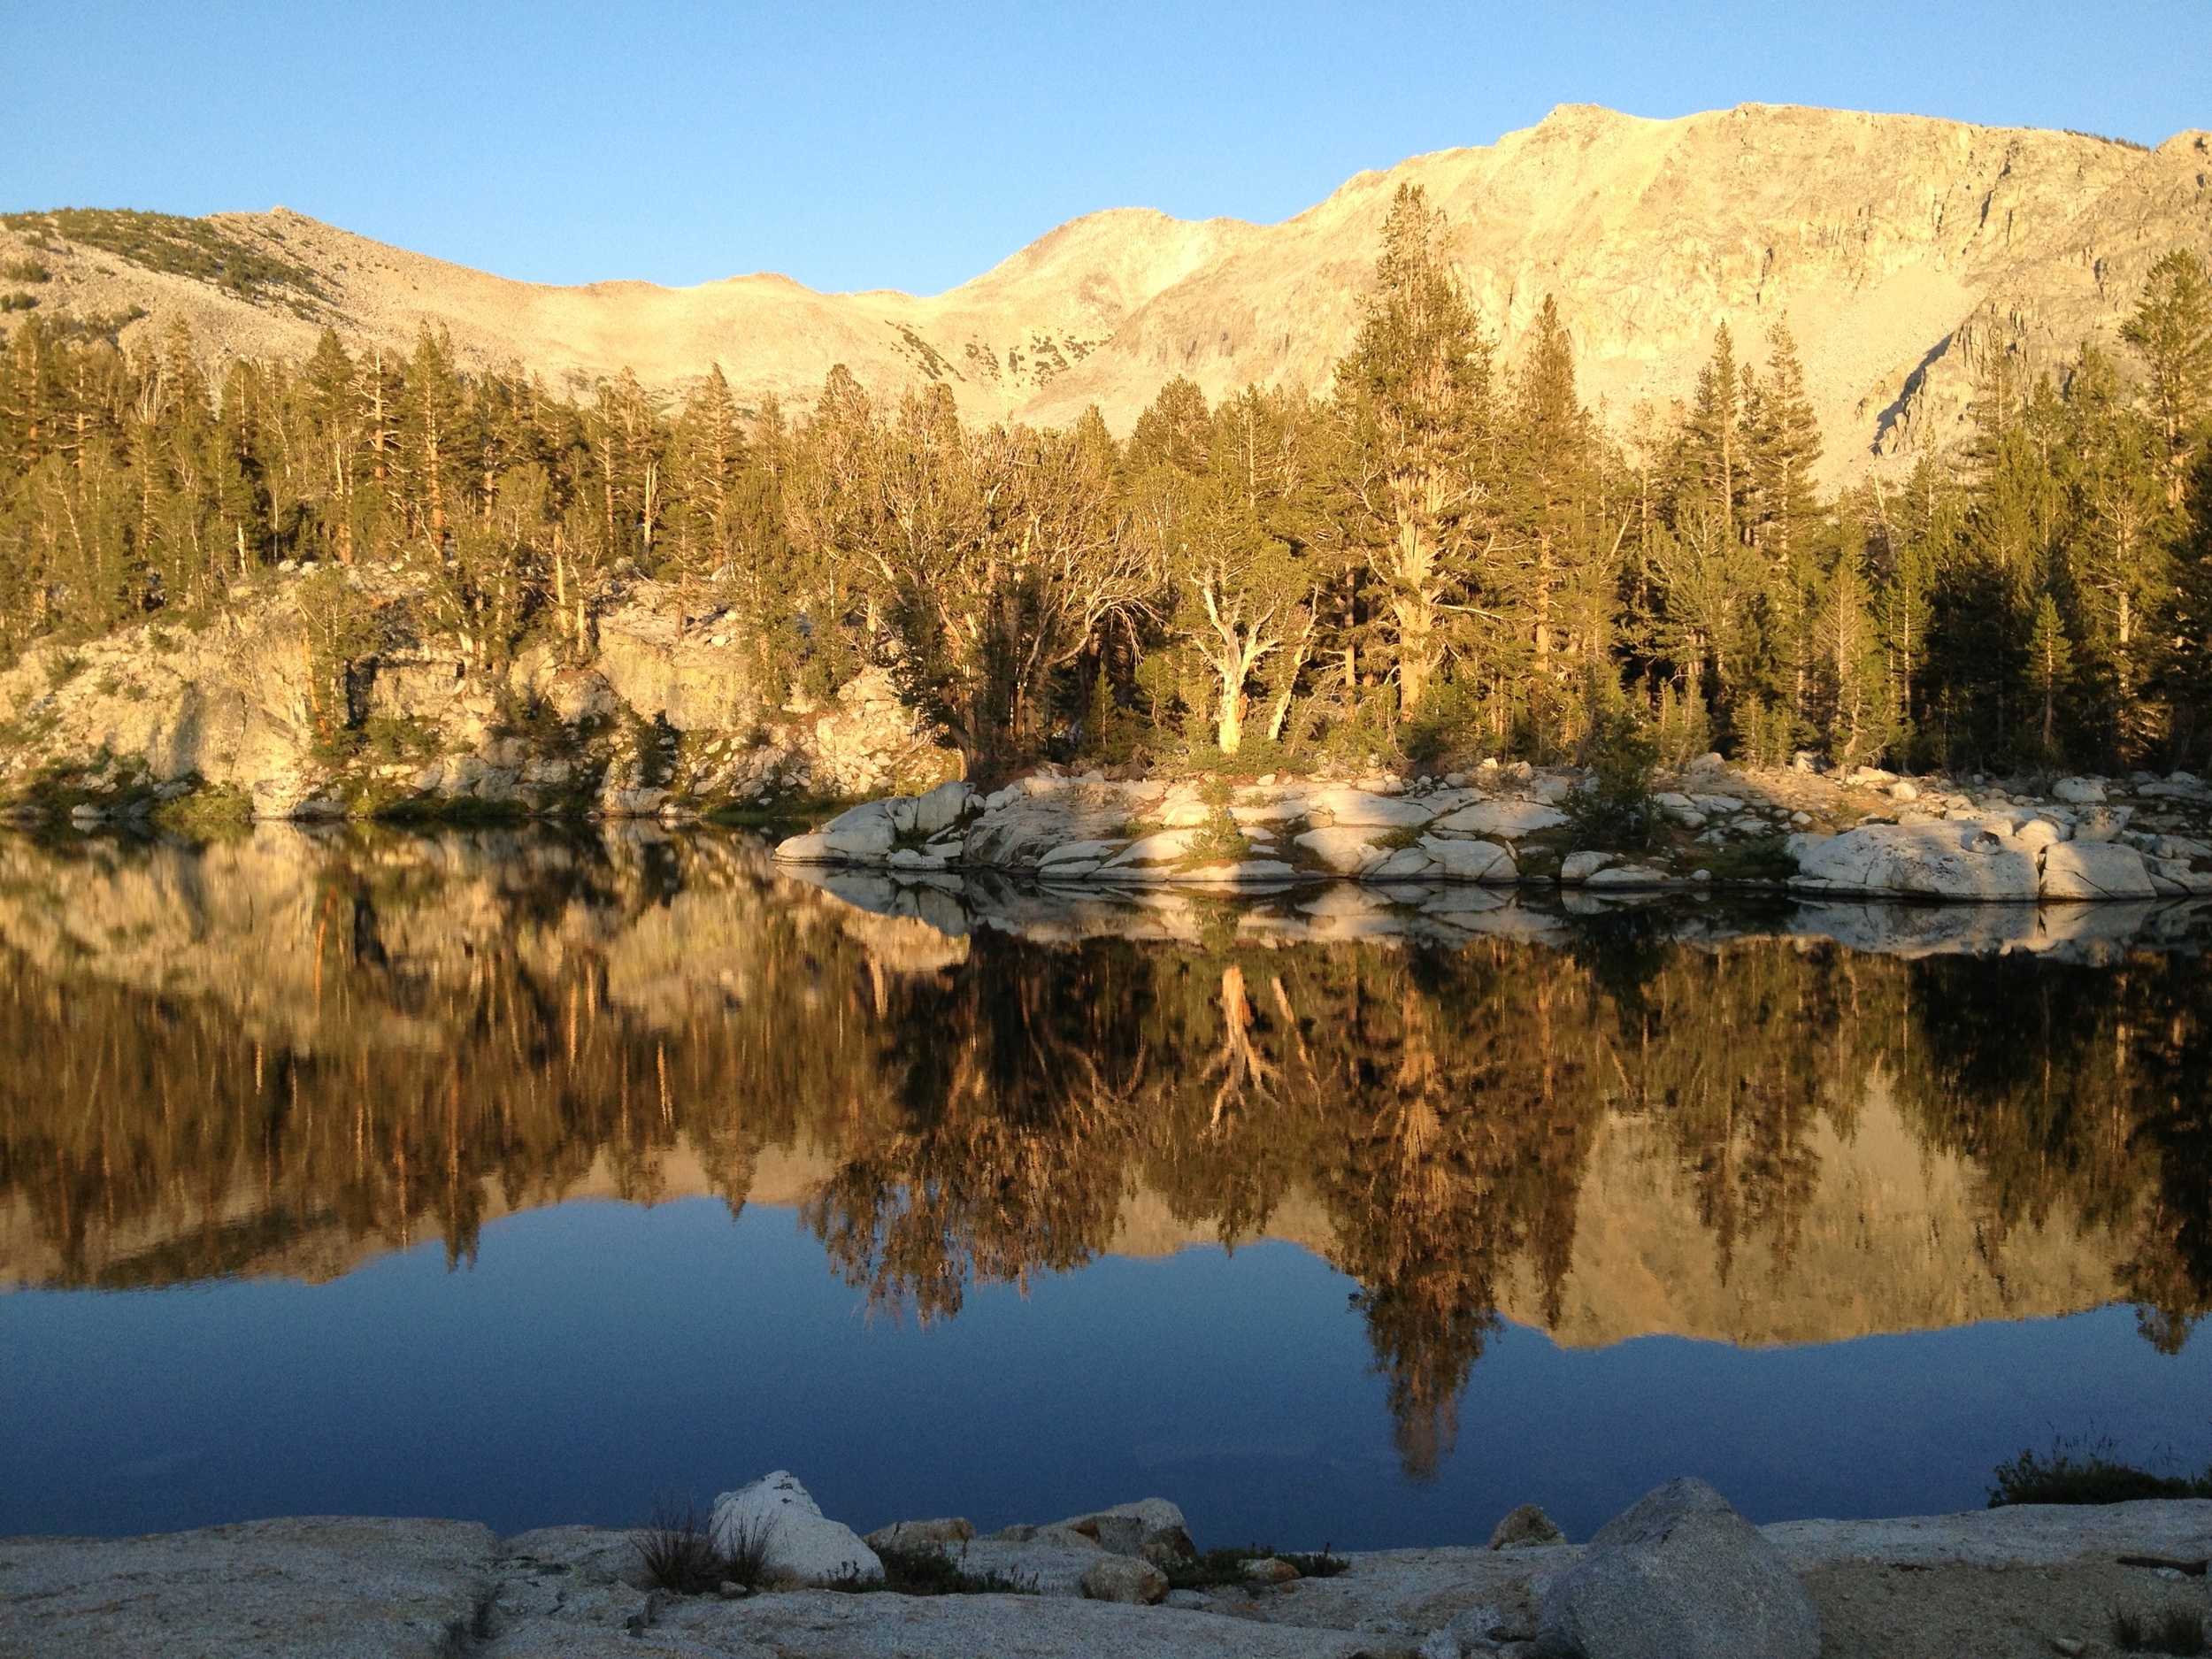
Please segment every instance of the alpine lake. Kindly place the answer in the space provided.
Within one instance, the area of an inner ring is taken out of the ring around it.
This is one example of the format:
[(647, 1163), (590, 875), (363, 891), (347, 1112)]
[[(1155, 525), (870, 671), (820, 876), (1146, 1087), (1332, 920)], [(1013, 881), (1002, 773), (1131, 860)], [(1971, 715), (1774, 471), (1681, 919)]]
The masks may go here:
[(1156, 1494), (1179, 1502), (1199, 1542), (1347, 1548), (1480, 1540), (1514, 1504), (1539, 1502), (1578, 1540), (1657, 1482), (1699, 1474), (1757, 1521), (1978, 1509), (1999, 1462), (2062, 1435), (2106, 1436), (2133, 1460), (2193, 1471), (2212, 1455), (2212, 1341), (2192, 1329), (2212, 1297), (2212, 904), (2078, 906), (2018, 916), (1729, 898), (1324, 885), (1247, 895), (1079, 893), (1020, 882), (780, 870), (757, 836), (706, 829), (405, 831), (266, 826), (208, 844), (108, 836), (0, 837), (0, 1533), (127, 1534), (296, 1513), (457, 1516), (500, 1528), (639, 1522), (660, 1494), (714, 1492), (786, 1468), (852, 1526), (960, 1514), (983, 1530)]

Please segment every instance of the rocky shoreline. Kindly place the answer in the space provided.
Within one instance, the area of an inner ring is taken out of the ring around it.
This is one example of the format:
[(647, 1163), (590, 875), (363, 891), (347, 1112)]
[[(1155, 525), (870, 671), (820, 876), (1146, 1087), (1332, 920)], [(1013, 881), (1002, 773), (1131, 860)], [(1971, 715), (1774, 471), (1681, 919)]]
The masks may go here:
[(987, 795), (956, 780), (918, 795), (869, 801), (776, 849), (785, 864), (865, 866), (908, 879), (981, 871), (1024, 874), (1049, 884), (1133, 887), (1167, 884), (1264, 890), (1322, 880), (1578, 887), (1594, 893), (1729, 887), (1787, 889), (1797, 894), (2029, 904), (2187, 898), (2212, 892), (2212, 789), (2192, 775), (2059, 779), (2045, 792), (1907, 780), (1865, 768), (1839, 780), (1810, 772), (1745, 772), (1709, 756), (1663, 783), (1655, 799), (1665, 826), (1634, 854), (1594, 848), (1578, 810), (1594, 781), (1579, 770), (1489, 763), (1475, 772), (1401, 779), (1127, 781), (1043, 769)]
[[(1500, 1523), (1486, 1542), (1296, 1558), (1257, 1556), (1192, 1590), (1169, 1588), (1170, 1568), (1188, 1578), (1195, 1553), (1177, 1506), (1159, 1498), (981, 1537), (958, 1518), (900, 1523), (861, 1539), (822, 1515), (795, 1480), (780, 1473), (721, 1498), (712, 1524), (719, 1542), (748, 1515), (774, 1513), (787, 1543), (748, 1590), (733, 1580), (691, 1595), (650, 1587), (634, 1533), (582, 1526), (542, 1528), (503, 1540), (473, 1522), (328, 1517), (270, 1520), (135, 1539), (16, 1539), (0, 1542), (0, 1655), (57, 1659), (152, 1653), (500, 1659), (657, 1654), (720, 1659), (971, 1659), (971, 1655), (1218, 1655), (1220, 1659), (1616, 1659), (1981, 1655), (2110, 1653), (2116, 1612), (2150, 1621), (2205, 1617), (2212, 1501), (2158, 1500), (2091, 1508), (2024, 1506), (1950, 1516), (1750, 1525), (1701, 1482), (1678, 1479), (1655, 1490), (1579, 1546), (1526, 1505)], [(856, 1594), (882, 1571), (877, 1553), (940, 1551), (968, 1573), (1019, 1586), (1018, 1594)]]
[(1560, 887), (1601, 895), (1681, 888), (2036, 904), (2212, 895), (2212, 788), (2189, 773), (2053, 780), (1906, 779), (1875, 768), (1747, 770), (1709, 755), (1657, 780), (1655, 833), (1620, 851), (1586, 810), (1594, 779), (1580, 769), (1494, 762), (1435, 777), (1325, 764), (1313, 777), (1119, 779), (1044, 766), (987, 795), (959, 780), (964, 763), (909, 707), (882, 669), (868, 668), (828, 696), (768, 700), (751, 683), (732, 618), (678, 589), (635, 578), (618, 584), (582, 638), (534, 645), (495, 669), (434, 623), (425, 575), (392, 566), (357, 569), (348, 579), (376, 619), (376, 649), (346, 664), (342, 707), (311, 649), (312, 573), (280, 566), (238, 587), (234, 611), (199, 630), (150, 625), (74, 646), (41, 643), (0, 675), (0, 819), (83, 832), (220, 820), (584, 818), (681, 822), (733, 812), (756, 817), (864, 798), (817, 832), (783, 843), (785, 864), (871, 867), (905, 880), (984, 871), (1094, 889), (1185, 885), (1263, 890), (1312, 881)]

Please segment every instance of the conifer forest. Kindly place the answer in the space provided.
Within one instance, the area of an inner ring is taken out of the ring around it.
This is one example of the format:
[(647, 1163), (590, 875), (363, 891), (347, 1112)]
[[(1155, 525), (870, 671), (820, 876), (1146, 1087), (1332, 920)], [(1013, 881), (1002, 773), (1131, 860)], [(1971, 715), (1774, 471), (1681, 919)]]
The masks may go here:
[(1996, 327), (1981, 355), (1970, 441), (1823, 495), (1815, 482), (1823, 444), (1786, 326), (1755, 361), (1720, 327), (1691, 398), (1669, 411), (1598, 411), (1579, 396), (1571, 329), (1549, 302), (1512, 352), (1501, 351), (1453, 276), (1441, 218), (1405, 187), (1386, 227), (1359, 334), (1325, 388), (1244, 390), (1213, 405), (1188, 379), (1170, 379), (1123, 442), (1093, 411), (1065, 431), (964, 424), (942, 387), (881, 399), (836, 368), (803, 418), (739, 403), (718, 373), (673, 399), (621, 375), (585, 396), (557, 395), (525, 372), (463, 373), (448, 342), (426, 330), (410, 356), (348, 352), (332, 333), (304, 362), (236, 360), (212, 380), (180, 326), (148, 349), (119, 349), (113, 323), (18, 319), (0, 355), (0, 663), (42, 640), (88, 640), (128, 624), (194, 628), (265, 592), (272, 572), (312, 565), (311, 626), (334, 658), (364, 651), (349, 568), (406, 568), (488, 682), (531, 642), (588, 656), (595, 613), (638, 581), (666, 582), (731, 616), (763, 697), (820, 696), (875, 663), (984, 771), (1042, 758), (1249, 772), (1323, 755), (1576, 758), (1624, 732), (1671, 760), (1717, 749), (1742, 761), (1980, 770), (2187, 765), (2212, 748), (2212, 280), (2186, 250), (2158, 262), (2116, 345), (2041, 362)]

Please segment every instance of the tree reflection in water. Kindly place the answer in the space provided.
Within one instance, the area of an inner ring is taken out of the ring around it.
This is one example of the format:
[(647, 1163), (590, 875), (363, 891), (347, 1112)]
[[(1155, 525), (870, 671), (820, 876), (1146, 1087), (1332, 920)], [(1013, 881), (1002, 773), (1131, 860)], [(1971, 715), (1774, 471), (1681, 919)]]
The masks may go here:
[(1387, 937), (1286, 944), (1251, 906), (1203, 900), (1130, 908), (1123, 922), (956, 931), (862, 911), (780, 876), (743, 838), (262, 833), (214, 848), (0, 845), (0, 1267), (11, 1279), (70, 1286), (151, 1286), (248, 1272), (330, 1277), (372, 1252), (441, 1236), (451, 1261), (473, 1256), (487, 1217), (591, 1190), (641, 1201), (700, 1189), (745, 1203), (764, 1155), (812, 1160), (801, 1210), (837, 1271), (879, 1306), (931, 1320), (956, 1315), (967, 1286), (1077, 1268), (1115, 1246), (1137, 1194), (1155, 1197), (1177, 1225), (1234, 1248), (1299, 1212), (1313, 1244), (1353, 1280), (1408, 1472), (1432, 1474), (1454, 1444), (1456, 1405), (1506, 1303), (1559, 1329), (1582, 1233), (1610, 1218), (1578, 1216), (1606, 1138), (1635, 1134), (1686, 1190), (1723, 1284), (1754, 1300), (1792, 1274), (1833, 1158), (1878, 1088), (1921, 1152), (1969, 1170), (1977, 1249), (1993, 1261), (2022, 1230), (2109, 1242), (2108, 1296), (2136, 1302), (2148, 1338), (2177, 1348), (2212, 1294), (2212, 1124), (2207, 1121), (2207, 982), (2193, 953), (2136, 951), (2090, 967), (2023, 957), (1902, 960), (1755, 930), (1687, 941), (1664, 909), (1575, 924), (1557, 941)]

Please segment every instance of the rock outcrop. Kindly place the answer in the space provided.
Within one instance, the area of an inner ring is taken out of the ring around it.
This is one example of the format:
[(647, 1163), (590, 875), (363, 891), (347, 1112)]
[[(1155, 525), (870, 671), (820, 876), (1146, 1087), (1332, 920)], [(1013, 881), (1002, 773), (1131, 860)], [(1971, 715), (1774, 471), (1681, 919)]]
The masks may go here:
[[(1632, 856), (1582, 845), (1573, 804), (1591, 780), (1571, 767), (1537, 771), (1524, 763), (1438, 778), (1122, 783), (1044, 769), (986, 796), (954, 781), (923, 797), (872, 800), (777, 848), (785, 865), (878, 867), (909, 880), (954, 870), (1019, 872), (1055, 885), (1275, 887), (1345, 878), (1383, 888), (1410, 884), (1559, 885), (1592, 897), (1697, 887), (1747, 879), (1756, 885), (1788, 884), (1809, 896), (2016, 903), (2150, 900), (2212, 893), (2212, 845), (2204, 841), (2212, 793), (2186, 773), (2132, 781), (2126, 802), (2075, 806), (1985, 791), (1980, 800), (1932, 780), (1925, 791), (1876, 772), (1839, 780), (1808, 773), (1734, 774), (1710, 757), (1672, 788), (1654, 796), (1670, 831)], [(1821, 828), (1877, 798), (1891, 811), (1853, 826)], [(2127, 828), (2139, 815), (2160, 833)]]
[(826, 1517), (803, 1485), (787, 1471), (778, 1471), (717, 1498), (710, 1516), (710, 1536), (726, 1555), (738, 1554), (744, 1546), (757, 1548), (768, 1573), (807, 1584), (827, 1584), (848, 1578), (863, 1581), (882, 1578), (882, 1560), (848, 1525)]
[(1109, 781), (1097, 772), (1071, 778), (1047, 769), (986, 796), (955, 782), (920, 800), (880, 800), (853, 808), (812, 833), (787, 839), (776, 854), (787, 864), (874, 864), (906, 873), (983, 868), (1023, 872), (1053, 882), (1260, 887), (1346, 875), (1379, 882), (1434, 880), (1508, 883), (1518, 879), (1511, 846), (1520, 838), (1568, 823), (1565, 816), (1533, 795), (1564, 795), (1569, 779), (1492, 764), (1490, 788), (1455, 775), (1450, 780), (1368, 779), (1357, 787), (1324, 781), (1247, 785)]
[(203, 633), (166, 622), (124, 631), (82, 646), (40, 645), (0, 677), (0, 801), (88, 826), (190, 800), (234, 817), (311, 818), (391, 813), (585, 813), (605, 817), (688, 817), (719, 807), (926, 788), (962, 771), (881, 669), (864, 670), (826, 703), (765, 706), (721, 613), (689, 615), (678, 591), (634, 581), (595, 624), (589, 642), (536, 646), (496, 668), (477, 661), (463, 641), (431, 628), (420, 578), (396, 569), (359, 569), (346, 579), (352, 602), (373, 618), (381, 642), (342, 675), (314, 663), (302, 615), (303, 573), (280, 570)]

